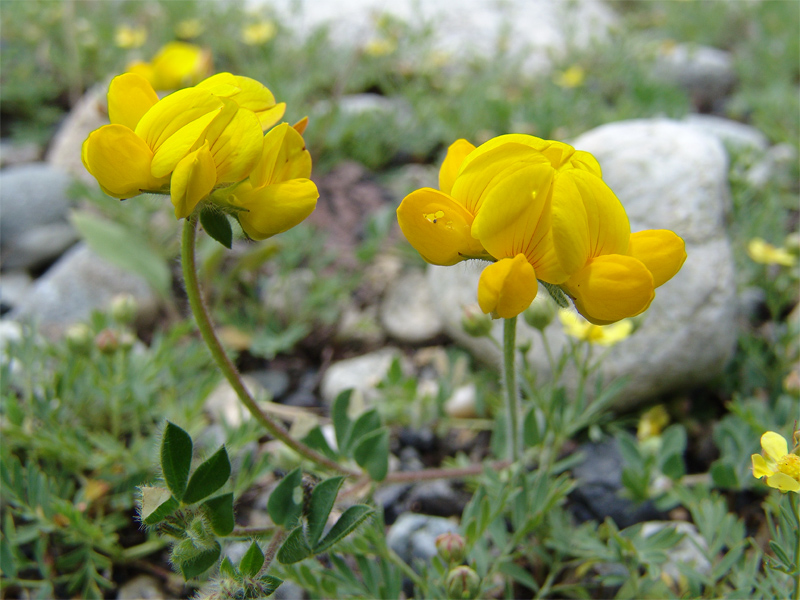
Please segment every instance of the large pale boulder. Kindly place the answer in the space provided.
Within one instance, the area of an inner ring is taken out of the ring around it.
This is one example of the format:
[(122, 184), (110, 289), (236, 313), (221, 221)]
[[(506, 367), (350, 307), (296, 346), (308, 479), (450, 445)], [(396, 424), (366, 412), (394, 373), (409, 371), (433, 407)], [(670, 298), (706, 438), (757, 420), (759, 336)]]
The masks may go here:
[[(606, 382), (624, 376), (629, 382), (614, 404), (618, 408), (627, 408), (658, 395), (702, 384), (718, 375), (733, 352), (736, 337), (735, 310), (736, 305), (733, 259), (723, 222), (729, 202), (727, 179), (727, 156), (719, 140), (686, 124), (664, 119), (618, 122), (599, 127), (574, 140), (574, 147), (594, 153), (602, 168), (604, 179), (626, 207), (633, 231), (653, 228), (670, 229), (685, 238), (688, 258), (678, 275), (658, 289), (641, 327), (632, 336), (611, 348), (599, 371)], [(446, 331), (480, 358), (497, 365), (501, 361), (498, 349), (486, 339), (475, 339), (462, 332), (460, 307), (476, 303), (477, 280), (484, 265), (478, 262), (450, 267), (429, 267), (428, 280), (436, 307), (444, 321)], [(537, 333), (520, 321), (519, 341), (532, 340), (529, 362), (546, 379), (550, 370)], [(557, 319), (546, 330), (552, 348), (557, 354), (568, 343)], [(499, 321), (494, 324), (494, 334), (499, 340), (503, 328)], [(574, 373), (567, 372), (568, 384), (574, 384)]]

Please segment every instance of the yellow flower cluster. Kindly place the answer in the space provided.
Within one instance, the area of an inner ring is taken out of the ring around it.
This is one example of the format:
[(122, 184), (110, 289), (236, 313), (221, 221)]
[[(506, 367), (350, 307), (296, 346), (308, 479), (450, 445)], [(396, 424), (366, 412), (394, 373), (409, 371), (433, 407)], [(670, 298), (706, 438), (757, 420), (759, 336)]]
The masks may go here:
[[(760, 479), (765, 477), (766, 484), (783, 492), (791, 491), (800, 494), (800, 458), (797, 445), (790, 454), (786, 439), (778, 433), (769, 431), (763, 434), (761, 438), (761, 445), (764, 456), (755, 453), (751, 456), (754, 477)], [(797, 440), (797, 432), (794, 439)]]
[(150, 62), (136, 61), (128, 65), (127, 71), (141, 76), (148, 80), (154, 89), (160, 91), (175, 90), (183, 87), (197, 84), (211, 73), (212, 67), (212, 59), (209, 51), (193, 44), (178, 41), (165, 44), (153, 58)]
[(108, 110), (111, 123), (91, 133), (82, 146), (82, 162), (108, 195), (125, 200), (144, 192), (169, 193), (178, 219), (190, 216), (201, 203), (209, 202), (237, 218), (246, 234), (253, 239), (264, 239), (297, 225), (314, 210), (319, 192), (310, 178), (311, 160), (302, 137), (305, 120), (292, 127), (285, 123), (272, 127), (284, 116), (285, 104), (278, 104), (270, 90), (255, 80), (226, 73), (217, 74), (192, 87), (180, 90), (160, 99), (147, 79), (135, 73), (127, 73), (112, 79), (108, 94)]
[(624, 208), (602, 179), (601, 169), (593, 156), (561, 142), (545, 140), (528, 135), (513, 134), (496, 137), (477, 147), (462, 139), (451, 145), (439, 172), (439, 190), (424, 187), (406, 196), (397, 210), (399, 224), (406, 237), (427, 262), (448, 266), (469, 258), (493, 261), (481, 274), (477, 297), (483, 312), (510, 319), (525, 310), (537, 294), (537, 279), (560, 287), (572, 299), (578, 311), (590, 322), (601, 326), (643, 313), (652, 302), (657, 288), (677, 274), (686, 257), (684, 241), (670, 230), (650, 230), (632, 233)]

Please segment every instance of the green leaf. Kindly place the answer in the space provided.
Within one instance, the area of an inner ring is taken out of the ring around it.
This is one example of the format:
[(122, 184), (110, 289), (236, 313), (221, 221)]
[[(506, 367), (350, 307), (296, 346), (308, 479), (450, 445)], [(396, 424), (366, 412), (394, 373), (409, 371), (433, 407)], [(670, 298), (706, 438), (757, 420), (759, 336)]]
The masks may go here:
[(344, 454), (346, 445), (350, 436), (350, 431), (352, 427), (352, 422), (348, 416), (348, 412), (350, 400), (353, 390), (347, 389), (338, 394), (333, 403), (331, 410), (331, 418), (333, 422), (338, 447), (340, 452)]
[(143, 277), (154, 290), (163, 298), (168, 298), (171, 292), (172, 276), (166, 260), (155, 252), (146, 241), (129, 229), (113, 222), (86, 212), (73, 212), (70, 217), (72, 223), (93, 251), (108, 261), (119, 267)]
[(663, 474), (674, 480), (680, 479), (685, 473), (685, 467), (682, 455), (674, 454), (665, 460), (661, 469)]
[(232, 230), (230, 222), (225, 214), (214, 208), (207, 206), (201, 210), (200, 217), (200, 222), (203, 228), (209, 236), (230, 250), (232, 245)]
[(353, 446), (358, 443), (359, 439), (373, 432), (381, 427), (381, 419), (377, 409), (371, 409), (359, 415), (354, 423), (350, 434), (349, 445)]
[(318, 554), (325, 551), (337, 542), (345, 537), (376, 511), (367, 505), (353, 505), (347, 509), (329, 531), (319, 544), (314, 547), (314, 553)]
[(303, 504), (302, 473), (300, 468), (296, 468), (285, 476), (272, 492), (268, 500), (267, 510), (274, 523), (287, 529), (294, 525), (302, 512)]
[(284, 564), (293, 564), (311, 556), (312, 552), (305, 539), (302, 527), (296, 527), (289, 535), (282, 545), (277, 554), (278, 561)]
[(357, 463), (367, 471), (373, 481), (381, 481), (386, 478), (388, 471), (389, 454), (390, 444), (388, 428), (384, 427), (367, 435), (362, 437), (356, 446), (353, 452), (353, 456)]
[(532, 447), (537, 445), (542, 439), (539, 428), (536, 407), (532, 407), (526, 415), (523, 424), (523, 442), (526, 447)]
[(17, 567), (12, 548), (6, 536), (2, 536), (0, 539), (0, 570), (7, 578), (15, 578), (17, 574)]
[(204, 462), (199, 465), (189, 480), (181, 502), (188, 504), (197, 502), (209, 496), (225, 484), (231, 473), (231, 465), (224, 445), (217, 452)]
[(727, 463), (716, 461), (711, 465), (710, 472), (715, 487), (726, 489), (738, 489), (739, 485), (739, 478), (733, 466)]
[(239, 566), (239, 570), (244, 577), (253, 577), (257, 576), (263, 565), (265, 558), (261, 549), (257, 542), (253, 541), (241, 560)]
[(238, 579), (241, 577), (235, 566), (231, 563), (230, 559), (226, 555), (223, 559), (220, 564), (219, 570), (221, 575), (228, 578), (233, 579)]
[(214, 531), (217, 535), (224, 536), (228, 535), (234, 530), (233, 493), (227, 493), (205, 501), (201, 506), (206, 516), (209, 520)]
[(179, 501), (165, 488), (160, 487), (142, 486), (140, 489), (142, 494), (141, 503), (141, 520), (146, 525), (152, 525), (158, 523), (174, 512), (179, 508)]
[(160, 451), (162, 472), (168, 488), (178, 499), (182, 498), (186, 488), (191, 464), (193, 447), (192, 440), (188, 433), (179, 427), (168, 421), (163, 434)]
[(302, 440), (306, 445), (333, 460), (337, 460), (337, 455), (330, 446), (327, 441), (319, 426), (315, 426)]
[(259, 578), (259, 580), (262, 584), (261, 588), (261, 592), (263, 596), (268, 596), (274, 593), (277, 589), (284, 581), (280, 579), (269, 575), (265, 575)]
[(214, 565), (218, 559), (221, 553), (221, 548), (218, 542), (214, 542), (214, 547), (197, 555), (193, 558), (179, 563), (180, 570), (185, 580), (188, 580), (198, 576), (206, 571)]
[(317, 544), (327, 522), (330, 513), (334, 505), (339, 490), (344, 480), (344, 476), (339, 476), (324, 480), (315, 486), (312, 492), (310, 502), (309, 511), (307, 516), (308, 520), (308, 525), (306, 533), (306, 539), (312, 548)]

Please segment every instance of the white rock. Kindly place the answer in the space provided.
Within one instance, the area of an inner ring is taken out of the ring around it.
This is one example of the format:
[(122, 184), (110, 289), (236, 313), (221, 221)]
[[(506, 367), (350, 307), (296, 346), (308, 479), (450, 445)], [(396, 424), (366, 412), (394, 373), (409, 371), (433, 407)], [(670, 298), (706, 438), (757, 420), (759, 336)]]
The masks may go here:
[(0, 278), (0, 303), (3, 307), (12, 309), (18, 305), (33, 283), (31, 276), (26, 271), (11, 271), (4, 272)]
[(478, 416), (476, 408), (477, 390), (475, 384), (469, 384), (459, 387), (454, 391), (452, 395), (445, 403), (443, 408), (446, 414), (453, 418), (462, 418), (460, 419), (474, 418)]
[(344, 390), (351, 389), (359, 391), (368, 402), (374, 398), (376, 386), (385, 378), (393, 361), (397, 359), (402, 360), (402, 355), (397, 348), (388, 347), (368, 354), (334, 363), (328, 368), (323, 376), (320, 387), (322, 398), (326, 403), (331, 404), (338, 394)]
[(697, 107), (710, 107), (723, 98), (731, 91), (737, 80), (731, 53), (711, 47), (693, 44), (676, 44), (674, 45), (662, 45), (653, 69), (656, 76), (679, 85), (689, 93)]
[(769, 140), (761, 131), (749, 125), (721, 117), (707, 114), (691, 114), (684, 117), (683, 121), (702, 132), (716, 137), (728, 148), (748, 151), (765, 152), (769, 146)]
[[(250, 419), (251, 415), (239, 399), (235, 391), (228, 381), (224, 379), (217, 386), (207, 397), (204, 404), (205, 411), (217, 422), (223, 421), (229, 426), (234, 428), (239, 426), (243, 422)], [(242, 379), (246, 388), (255, 399), (263, 398), (267, 392), (253, 377), (243, 376)]]
[(140, 575), (127, 582), (118, 589), (117, 600), (164, 600), (166, 596), (157, 579), (148, 575)]
[(401, 341), (411, 343), (417, 343), (432, 339), (443, 332), (443, 321), (433, 307), (432, 297), (423, 272), (415, 270), (406, 272), (390, 286), (381, 305), (380, 314), (381, 324), (389, 335)]
[[(724, 216), (728, 202), (727, 159), (720, 141), (687, 125), (669, 120), (657, 119), (612, 123), (590, 131), (573, 142), (577, 148), (593, 152), (603, 169), (604, 179), (624, 204), (631, 221), (632, 231), (651, 228), (672, 229), (686, 240), (688, 258), (681, 271), (659, 289), (640, 329), (633, 336), (612, 347), (600, 370), (606, 382), (619, 377), (629, 377), (628, 385), (616, 400), (616, 408), (626, 408), (661, 394), (695, 386), (716, 377), (731, 356), (736, 340), (736, 303), (733, 259), (724, 227)], [(487, 338), (474, 339), (463, 332), (460, 322), (460, 307), (476, 302), (478, 276), (486, 263), (475, 261), (450, 267), (429, 267), (428, 281), (437, 310), (444, 320), (446, 332), (485, 362), (499, 367), (501, 353)], [(549, 377), (549, 367), (538, 335), (520, 321), (517, 342), (533, 342), (527, 359), (542, 377)], [(557, 319), (546, 330), (553, 352), (558, 354), (568, 342)], [(502, 322), (494, 324), (495, 339), (502, 338)], [(574, 374), (566, 372), (566, 384), (574, 386)]]

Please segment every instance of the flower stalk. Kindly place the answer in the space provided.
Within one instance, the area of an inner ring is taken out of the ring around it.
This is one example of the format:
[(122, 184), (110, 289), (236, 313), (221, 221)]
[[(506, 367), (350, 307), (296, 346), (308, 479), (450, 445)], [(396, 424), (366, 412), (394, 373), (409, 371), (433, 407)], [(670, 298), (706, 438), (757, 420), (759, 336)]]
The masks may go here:
[(513, 463), (518, 462), (520, 455), (520, 440), (519, 407), (515, 360), (516, 348), (516, 329), (517, 317), (504, 319), (503, 351), (504, 363), (504, 380), (506, 408), (508, 459)]
[(291, 437), (285, 428), (262, 411), (255, 400), (245, 386), (237, 369), (226, 353), (215, 332), (199, 287), (195, 257), (197, 225), (196, 217), (192, 215), (185, 219), (182, 237), (181, 252), (183, 276), (190, 307), (202, 337), (210, 351), (215, 362), (243, 404), (254, 418), (274, 437), (305, 458), (320, 466), (351, 476), (359, 476), (360, 472), (349, 469), (326, 457)]

